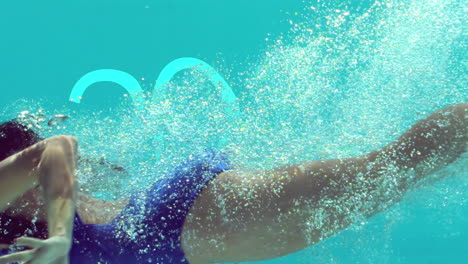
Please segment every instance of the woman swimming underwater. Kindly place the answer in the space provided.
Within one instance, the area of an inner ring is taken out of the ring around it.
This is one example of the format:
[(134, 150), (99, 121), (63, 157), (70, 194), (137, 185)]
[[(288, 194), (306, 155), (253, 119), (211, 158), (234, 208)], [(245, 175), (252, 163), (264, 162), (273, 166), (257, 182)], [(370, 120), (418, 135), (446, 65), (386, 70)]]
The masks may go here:
[[(192, 263), (241, 262), (263, 260), (278, 257), (303, 249), (329, 237), (353, 223), (353, 216), (360, 215), (369, 217), (400, 201), (406, 192), (421, 183), (425, 177), (454, 161), (467, 150), (468, 134), (468, 102), (444, 108), (419, 121), (394, 142), (370, 153), (350, 158), (310, 161), (279, 167), (264, 171), (244, 170), (233, 170), (225, 153), (211, 150), (192, 156), (173, 170), (169, 176), (157, 182), (143, 194), (133, 196), (128, 202), (108, 203), (77, 193), (77, 183), (74, 177), (77, 160), (77, 140), (70, 136), (57, 136), (42, 140), (30, 130), (17, 126), (18, 130), (4, 129), (0, 134), (0, 198), (0, 243), (26, 247), (23, 251), (1, 256), (0, 263), (23, 262), (32, 264), (99, 263)], [(315, 213), (320, 212), (321, 221), (311, 221)], [(88, 210), (98, 206), (100, 210)], [(135, 232), (126, 232), (133, 228)]]

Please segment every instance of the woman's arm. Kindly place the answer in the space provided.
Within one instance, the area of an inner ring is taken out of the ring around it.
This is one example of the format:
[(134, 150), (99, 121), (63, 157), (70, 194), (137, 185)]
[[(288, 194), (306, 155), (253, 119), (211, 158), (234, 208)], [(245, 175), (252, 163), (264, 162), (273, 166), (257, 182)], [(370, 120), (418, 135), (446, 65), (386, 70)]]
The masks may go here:
[(0, 162), (0, 210), (5, 210), (13, 201), (22, 196), (25, 192), (39, 184), (42, 188), (46, 206), (49, 235), (49, 239), (45, 240), (26, 238), (20, 238), (16, 244), (28, 246), (38, 250), (28, 250), (1, 257), (0, 263), (34, 260), (64, 264), (69, 262), (67, 254), (71, 246), (71, 242), (76, 195), (74, 174), (76, 159), (77, 142), (75, 138), (67, 136), (56, 136), (38, 143)]
[(468, 139), (468, 104), (464, 103), (439, 110), (416, 124), (393, 143), (377, 151), (357, 157), (319, 161), (313, 161), (279, 167), (265, 171), (229, 171), (222, 173), (208, 184), (196, 200), (186, 220), (182, 237), (182, 245), (190, 263), (237, 262), (262, 260), (282, 256), (302, 249), (329, 237), (353, 223), (356, 218), (369, 217), (389, 207), (400, 200), (406, 191), (411, 188), (426, 176), (454, 161), (466, 150)]

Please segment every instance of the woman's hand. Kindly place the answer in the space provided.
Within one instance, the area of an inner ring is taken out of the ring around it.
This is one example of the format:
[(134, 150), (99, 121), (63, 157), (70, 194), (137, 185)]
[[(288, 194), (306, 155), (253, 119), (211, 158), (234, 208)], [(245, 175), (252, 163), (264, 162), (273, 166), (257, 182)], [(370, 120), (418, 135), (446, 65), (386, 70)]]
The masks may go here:
[(70, 240), (63, 236), (54, 236), (44, 240), (27, 237), (21, 237), (16, 240), (14, 246), (23, 246), (31, 248), (31, 249), (18, 252), (3, 256), (0, 257), (0, 264), (6, 264), (14, 262), (19, 262), (27, 264), (68, 264), (68, 253), (71, 247)]
[(30, 249), (0, 257), (0, 264), (16, 262), (28, 264), (68, 264), (68, 256), (72, 243), (72, 236), (76, 197), (76, 182), (74, 177), (76, 162), (77, 142), (75, 138), (70, 136), (56, 136), (49, 139), (44, 140), (17, 154), (0, 162), (0, 210), (26, 191), (39, 183), (42, 189), (46, 207), (48, 232), (49, 238), (44, 240), (33, 238), (23, 237), (16, 239), (15, 246), (24, 246)]

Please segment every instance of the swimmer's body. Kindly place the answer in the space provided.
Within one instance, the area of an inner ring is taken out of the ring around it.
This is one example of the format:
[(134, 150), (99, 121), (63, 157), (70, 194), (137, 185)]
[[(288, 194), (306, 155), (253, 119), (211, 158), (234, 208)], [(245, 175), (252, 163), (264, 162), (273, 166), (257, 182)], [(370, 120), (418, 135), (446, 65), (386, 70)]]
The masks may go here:
[[(190, 264), (198, 264), (222, 262), (243, 262), (270, 259), (298, 251), (329, 237), (352, 224), (351, 214), (359, 214), (369, 217), (389, 207), (400, 200), (406, 191), (416, 186), (426, 176), (448, 165), (467, 151), (468, 137), (468, 102), (444, 108), (419, 121), (393, 143), (371, 153), (351, 158), (304, 162), (275, 168), (267, 171), (237, 170), (227, 170), (220, 173), (206, 184), (205, 188), (198, 194), (183, 223), (181, 245), (186, 258)], [(74, 177), (77, 147), (77, 139), (69, 136), (57, 136), (40, 141), (0, 162), (0, 211), (11, 212), (27, 219), (38, 216), (40, 221), (47, 222), (49, 230), (48, 239), (19, 238), (16, 244), (28, 246), (32, 249), (0, 257), (0, 264), (23, 261), (34, 264), (68, 264), (67, 255), (72, 245), (73, 219), (76, 210), (84, 222), (102, 224), (118, 214), (118, 209), (125, 206), (126, 200), (106, 203), (76, 192), (77, 183)], [(327, 207), (326, 219), (314, 227), (312, 211), (319, 209), (324, 199), (335, 202), (335, 206)], [(353, 195), (365, 192), (373, 194), (360, 204), (339, 210), (341, 205), (354, 199)], [(114, 209), (111, 216), (91, 212), (86, 207), (92, 207), (97, 203)], [(379, 190), (384, 181), (393, 183), (393, 189)], [(37, 203), (39, 194), (44, 198), (45, 206)]]

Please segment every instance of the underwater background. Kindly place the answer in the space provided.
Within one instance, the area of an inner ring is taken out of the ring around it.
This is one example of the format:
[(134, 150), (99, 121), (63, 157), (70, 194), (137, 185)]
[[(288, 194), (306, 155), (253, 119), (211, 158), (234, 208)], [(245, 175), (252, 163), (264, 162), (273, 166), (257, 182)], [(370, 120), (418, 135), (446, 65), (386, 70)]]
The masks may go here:
[[(45, 136), (71, 133), (79, 138), (81, 155), (98, 160), (104, 159), (125, 168), (125, 173), (85, 164), (78, 170), (82, 191), (102, 199), (123, 198), (148, 186), (175, 164), (206, 147), (218, 148), (229, 153), (236, 167), (243, 168), (264, 169), (307, 160), (348, 157), (365, 153), (392, 142), (418, 120), (445, 106), (468, 101), (467, 68), (466, 1), (440, 0), (330, 1), (284, 0), (115, 0), (71, 1), (11, 1), (0, 4), (0, 117), (2, 121), (16, 117), (23, 111), (36, 115), (66, 114), (70, 119), (56, 126), (30, 120), (32, 126)], [(401, 203), (369, 219), (356, 218), (356, 224), (329, 239), (297, 253), (277, 259), (259, 262), (263, 264), (294, 263), (300, 264), (319, 263), (410, 263), (415, 264), (468, 263), (468, 156), (464, 156), (431, 177), (440, 181), (412, 190)], [(227, 110), (233, 105), (223, 100), (221, 87), (209, 79), (211, 75), (194, 67), (176, 73), (158, 100), (151, 99), (158, 74), (172, 61), (184, 57), (198, 58), (209, 65), (225, 80), (237, 97), (233, 112)], [(113, 82), (99, 82), (88, 87), (80, 104), (68, 101), (76, 82), (87, 73), (99, 69), (116, 69), (132, 75), (144, 90), (142, 103), (135, 106), (127, 90)]]

